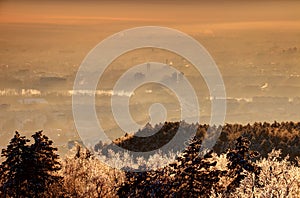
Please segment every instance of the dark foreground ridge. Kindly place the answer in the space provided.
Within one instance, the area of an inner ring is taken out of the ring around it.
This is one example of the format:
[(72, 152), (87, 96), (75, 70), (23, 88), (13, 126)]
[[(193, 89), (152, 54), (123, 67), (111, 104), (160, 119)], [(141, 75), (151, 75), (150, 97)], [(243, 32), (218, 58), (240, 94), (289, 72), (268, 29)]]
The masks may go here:
[[(237, 138), (241, 136), (246, 137), (252, 142), (249, 149), (259, 151), (262, 157), (266, 158), (273, 149), (277, 150), (281, 150), (281, 157), (283, 158), (289, 156), (289, 160), (296, 162), (296, 157), (300, 157), (300, 122), (295, 123), (293, 122), (282, 122), (280, 123), (275, 121), (273, 124), (257, 122), (251, 125), (227, 124), (222, 127), (222, 131), (218, 140), (213, 149), (217, 154), (225, 153), (227, 149), (233, 149)], [(123, 137), (117, 139), (112, 142), (125, 149), (138, 152), (143, 152), (159, 148), (170, 140), (176, 133), (180, 124), (182, 128), (180, 132), (184, 135), (186, 131), (195, 130), (197, 139), (202, 140), (207, 132), (209, 125), (191, 124), (175, 122), (167, 122), (152, 126), (148, 124), (142, 129), (136, 133), (151, 134), (155, 134), (148, 137), (138, 137), (133, 134), (127, 134)], [(95, 145), (95, 151), (99, 151), (106, 152), (113, 147), (110, 145), (103, 145), (101, 141), (100, 143)], [(218, 127), (212, 127), (212, 131), (216, 131)]]
[[(207, 152), (204, 156), (198, 154), (203, 139), (209, 126), (205, 125), (181, 123), (183, 127), (182, 134), (186, 130), (197, 129), (196, 136), (189, 140), (185, 149), (174, 161), (162, 167), (143, 172), (134, 172), (140, 168), (128, 170), (125, 166), (120, 170), (108, 166), (97, 158), (97, 152), (92, 152), (78, 145), (66, 156), (62, 159), (56, 154), (57, 150), (53, 145), (52, 141), (40, 131), (35, 133), (30, 140), (16, 132), (7, 147), (2, 150), (0, 170), (0, 197), (109, 197), (250, 197), (299, 197), (300, 191), (300, 180), (299, 153), (300, 144), (299, 139), (300, 123), (284, 122), (280, 123), (274, 122), (273, 124), (263, 123), (255, 123), (251, 125), (226, 124), (222, 129), (221, 135), (213, 150)], [(160, 145), (165, 143), (163, 138), (169, 139), (177, 130), (179, 122), (167, 122), (156, 126), (147, 125), (139, 133), (158, 131), (157, 138), (147, 144), (155, 144)], [(114, 141), (115, 143), (126, 148), (146, 150), (147, 142), (143, 139), (136, 138), (131, 133)], [(99, 143), (95, 148), (99, 153), (107, 151), (111, 145), (104, 145)], [(112, 158), (116, 164), (127, 160), (119, 157), (123, 153), (118, 153)], [(146, 164), (136, 164), (140, 166), (151, 165), (146, 159)], [(281, 153), (271, 149), (282, 149)], [(156, 160), (163, 160), (163, 156)], [(291, 155), (291, 158), (282, 156)], [(142, 140), (146, 142), (137, 141)]]

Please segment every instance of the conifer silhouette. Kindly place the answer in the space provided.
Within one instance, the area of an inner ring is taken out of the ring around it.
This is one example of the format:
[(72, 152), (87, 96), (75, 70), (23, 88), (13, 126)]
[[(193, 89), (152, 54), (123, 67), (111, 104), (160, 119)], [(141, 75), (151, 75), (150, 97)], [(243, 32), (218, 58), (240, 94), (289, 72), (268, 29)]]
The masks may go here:
[(28, 160), (28, 165), (29, 165), (27, 174), (28, 178), (27, 182), (28, 184), (27, 186), (31, 196), (39, 196), (39, 194), (45, 192), (49, 186), (60, 180), (62, 178), (59, 176), (53, 175), (53, 173), (61, 169), (61, 166), (58, 160), (58, 155), (56, 154), (57, 148), (52, 147), (53, 142), (46, 136), (42, 134), (42, 131), (38, 131), (32, 136), (34, 139), (34, 143), (30, 147), (30, 151), (26, 157), (26, 160)]
[(48, 188), (55, 183), (60, 181), (61, 177), (54, 174), (54, 173), (62, 168), (58, 160), (58, 155), (56, 154), (57, 148), (52, 147), (52, 141), (46, 136), (42, 134), (41, 130), (32, 135), (34, 139), (34, 143), (30, 145), (26, 144), (30, 141), (23, 136), (22, 136), (17, 132), (10, 142), (6, 149), (2, 149), (2, 156), (7, 159), (1, 164), (1, 179), (3, 182), (1, 189), (3, 197), (41, 197), (46, 193)]
[(14, 136), (11, 140), (7, 148), (2, 150), (1, 156), (6, 158), (6, 160), (2, 162), (1, 167), (0, 173), (2, 184), (1, 189), (1, 193), (3, 197), (19, 197), (24, 190), (23, 186), (26, 179), (26, 170), (25, 166), (26, 163), (24, 159), (24, 154), (28, 152), (28, 146), (25, 144), (30, 141), (23, 136), (22, 136), (16, 131)]

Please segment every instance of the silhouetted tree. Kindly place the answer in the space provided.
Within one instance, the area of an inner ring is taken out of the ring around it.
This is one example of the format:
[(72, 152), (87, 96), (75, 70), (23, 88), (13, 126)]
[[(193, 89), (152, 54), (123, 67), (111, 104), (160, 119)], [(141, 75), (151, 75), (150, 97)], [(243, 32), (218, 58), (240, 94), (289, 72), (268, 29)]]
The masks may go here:
[(58, 155), (56, 154), (57, 148), (52, 147), (53, 142), (46, 136), (42, 134), (42, 131), (40, 131), (31, 136), (34, 138), (34, 143), (30, 147), (30, 151), (29, 155), (26, 155), (26, 162), (27, 160), (29, 165), (27, 173), (27, 189), (30, 196), (34, 197), (38, 197), (42, 193), (46, 191), (48, 187), (54, 184), (59, 181), (62, 177), (52, 174), (61, 169), (61, 166), (58, 160)]
[(42, 131), (38, 131), (32, 136), (34, 139), (34, 143), (30, 146), (26, 144), (29, 140), (22, 136), (17, 132), (5, 150), (4, 148), (1, 155), (7, 159), (1, 164), (1, 175), (3, 183), (1, 190), (3, 197), (39, 197), (47, 195), (47, 190), (60, 181), (62, 178), (54, 173), (62, 168), (58, 160), (58, 156), (55, 152), (57, 148), (52, 147), (52, 141), (46, 136), (42, 134)]
[(20, 197), (21, 193), (25, 190), (24, 188), (24, 184), (26, 180), (26, 163), (24, 159), (25, 157), (24, 155), (28, 153), (28, 146), (25, 144), (30, 141), (24, 137), (26, 136), (22, 136), (16, 131), (14, 136), (11, 140), (7, 148), (2, 150), (1, 156), (6, 158), (6, 160), (2, 162), (1, 167), (0, 173), (2, 184), (1, 189), (1, 193), (3, 197)]
[(257, 187), (261, 187), (261, 185), (259, 181), (259, 175), (261, 171), (261, 167), (258, 166), (250, 160), (259, 156), (259, 154), (257, 151), (253, 151), (249, 149), (251, 142), (245, 137), (239, 137), (236, 142), (235, 150), (231, 150), (227, 153), (227, 157), (229, 161), (228, 167), (229, 171), (229, 177), (234, 178), (233, 180), (227, 188), (227, 192), (233, 192), (239, 186), (241, 182), (246, 176), (244, 172), (244, 170), (255, 174), (255, 184)]

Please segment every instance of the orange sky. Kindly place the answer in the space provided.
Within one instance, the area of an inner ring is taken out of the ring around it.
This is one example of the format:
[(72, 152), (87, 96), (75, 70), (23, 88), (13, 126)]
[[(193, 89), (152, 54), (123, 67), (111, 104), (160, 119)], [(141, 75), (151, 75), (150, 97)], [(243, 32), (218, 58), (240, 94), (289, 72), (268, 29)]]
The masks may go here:
[(290, 27), (299, 27), (300, 15), (300, 1), (256, 1), (252, 2), (240, 1), (226, 1), (226, 5), (222, 0), (215, 3), (198, 2), (192, 1), (188, 3), (183, 3), (183, 1), (168, 1), (157, 3), (160, 1), (154, 1), (155, 3), (136, 1), (71, 1), (47, 1), (43, 0), (39, 1), (15, 1), (2, 0), (0, 3), (0, 23), (43, 23), (66, 24), (96, 24), (106, 22), (110, 23), (119, 22), (143, 22), (147, 25), (158, 25), (162, 24), (169, 25), (175, 24), (180, 26), (199, 25), (212, 25), (220, 27), (224, 26), (231, 27), (264, 26), (267, 24), (271, 24)]

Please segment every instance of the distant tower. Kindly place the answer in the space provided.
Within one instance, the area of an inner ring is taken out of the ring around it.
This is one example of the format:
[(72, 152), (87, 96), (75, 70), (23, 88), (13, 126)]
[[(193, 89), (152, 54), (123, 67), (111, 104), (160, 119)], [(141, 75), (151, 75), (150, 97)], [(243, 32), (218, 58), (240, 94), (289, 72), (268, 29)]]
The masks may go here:
[(150, 63), (147, 63), (147, 73), (150, 73)]
[(173, 81), (177, 83), (178, 79), (178, 77), (177, 72), (173, 72), (171, 77)]
[(180, 83), (183, 79), (184, 73), (182, 72), (181, 71), (178, 75), (178, 80)]

